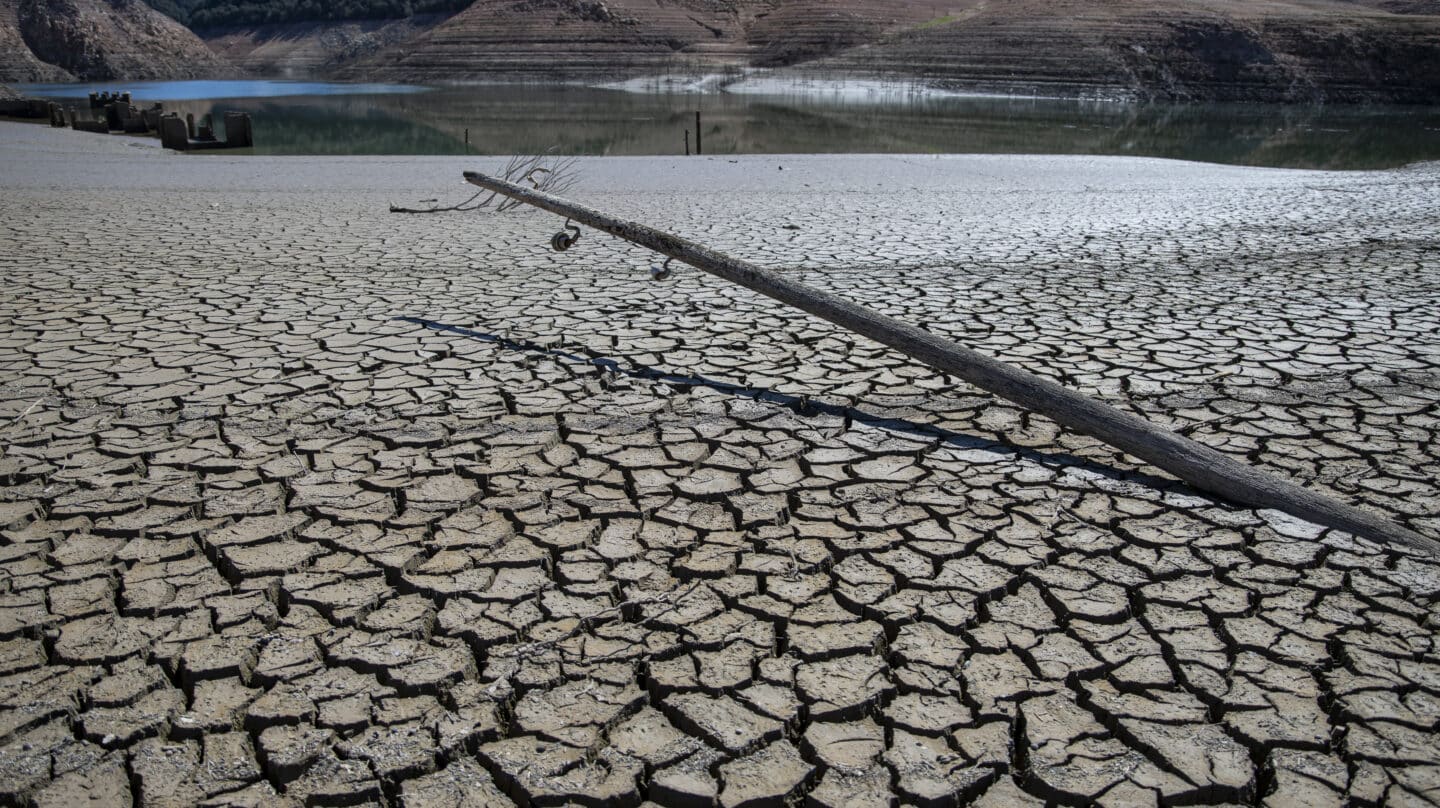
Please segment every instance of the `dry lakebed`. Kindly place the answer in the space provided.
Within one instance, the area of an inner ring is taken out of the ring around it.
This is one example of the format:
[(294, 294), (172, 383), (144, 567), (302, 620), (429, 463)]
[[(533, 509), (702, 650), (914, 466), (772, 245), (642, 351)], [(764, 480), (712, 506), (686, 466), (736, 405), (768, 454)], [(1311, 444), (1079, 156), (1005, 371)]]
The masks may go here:
[[(664, 805), (1410, 805), (1440, 802), (1440, 561), (1197, 493), (1154, 468), (835, 327), (683, 266), (664, 284), (649, 279), (652, 254), (593, 231), (563, 255), (548, 248), (561, 219), (535, 210), (407, 217), (387, 205), (465, 199), (462, 170), (497, 168), (497, 159), (179, 156), (145, 142), (0, 122), (0, 803), (47, 805)], [(581, 159), (571, 197), (784, 272), (1179, 430), (1205, 444), (1440, 539), (1440, 164), (1376, 172), (1324, 173), (1101, 157), (772, 156)]]

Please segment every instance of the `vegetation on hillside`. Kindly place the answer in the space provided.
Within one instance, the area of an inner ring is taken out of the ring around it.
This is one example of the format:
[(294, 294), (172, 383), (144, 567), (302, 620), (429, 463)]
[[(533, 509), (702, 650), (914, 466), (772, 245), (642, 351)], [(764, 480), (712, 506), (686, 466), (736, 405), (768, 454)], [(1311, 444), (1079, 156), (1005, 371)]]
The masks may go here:
[(417, 14), (456, 12), (468, 6), (472, 0), (145, 0), (150, 6), (192, 28), (298, 22), (370, 19), (398, 19)]

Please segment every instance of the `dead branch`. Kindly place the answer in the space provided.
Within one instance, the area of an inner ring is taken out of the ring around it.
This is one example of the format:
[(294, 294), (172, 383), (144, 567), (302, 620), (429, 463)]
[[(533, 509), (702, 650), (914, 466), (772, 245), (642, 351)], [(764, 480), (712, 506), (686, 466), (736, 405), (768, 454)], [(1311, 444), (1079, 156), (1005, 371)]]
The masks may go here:
[[(576, 168), (577, 160), (573, 157), (556, 157), (553, 149), (541, 154), (514, 156), (509, 159), (502, 173), (508, 182), (527, 183), (536, 190), (558, 193), (562, 193), (572, 187), (578, 179)], [(503, 212), (522, 205), (522, 201), (510, 198), (493, 191), (482, 190), (461, 202), (453, 205), (424, 208), (411, 208), (391, 204), (389, 209), (391, 213), (426, 214), (483, 210), (493, 204), (495, 212)]]

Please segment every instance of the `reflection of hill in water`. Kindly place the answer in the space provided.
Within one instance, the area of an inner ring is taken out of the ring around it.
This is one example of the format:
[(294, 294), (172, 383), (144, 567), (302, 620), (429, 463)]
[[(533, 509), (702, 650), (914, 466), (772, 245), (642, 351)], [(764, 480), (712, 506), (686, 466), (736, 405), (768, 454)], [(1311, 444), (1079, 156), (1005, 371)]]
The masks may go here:
[(376, 104), (377, 96), (314, 96), (271, 99), (241, 99), (217, 101), (167, 102), (165, 108), (182, 114), (193, 113), (197, 118), (206, 113), (212, 114), (218, 125), (224, 111), (237, 110), (251, 113), (257, 154), (351, 155), (358, 154), (400, 154), (415, 155), (464, 153), (463, 142), (427, 124), (408, 119)]
[(258, 151), (276, 153), (345, 154), (464, 154), (467, 128), (471, 153), (499, 154), (530, 153), (553, 147), (566, 154), (680, 154), (697, 105), (703, 112), (705, 153), (992, 153), (1128, 155), (1166, 157), (1224, 163), (1319, 168), (1378, 168), (1440, 157), (1440, 109), (1283, 107), (1256, 105), (1143, 105), (1026, 99), (950, 98), (863, 102), (783, 96), (637, 94), (577, 87), (494, 86), (445, 89), (423, 94), (262, 99), (196, 104), (193, 112), (239, 108), (254, 113)]

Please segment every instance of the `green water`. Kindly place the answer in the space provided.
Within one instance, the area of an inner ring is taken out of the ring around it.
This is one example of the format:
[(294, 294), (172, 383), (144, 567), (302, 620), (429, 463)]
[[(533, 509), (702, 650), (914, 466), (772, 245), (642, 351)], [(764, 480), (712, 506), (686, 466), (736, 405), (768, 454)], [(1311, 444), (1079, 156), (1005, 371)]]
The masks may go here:
[(167, 109), (221, 118), (228, 109), (252, 113), (256, 154), (513, 154), (555, 149), (561, 153), (615, 155), (683, 154), (696, 109), (702, 112), (703, 151), (708, 154), (820, 153), (990, 153), (1132, 155), (1263, 166), (1344, 169), (1381, 168), (1440, 158), (1440, 108), (1241, 105), (1174, 105), (997, 98), (881, 96), (638, 93), (572, 86), (498, 85), (427, 89), (400, 85), (359, 85), (256, 81), (248, 82), (178, 82), (119, 85), (29, 85), (28, 93), (56, 98), (83, 99), (90, 90), (130, 89), (137, 105), (163, 100)]

